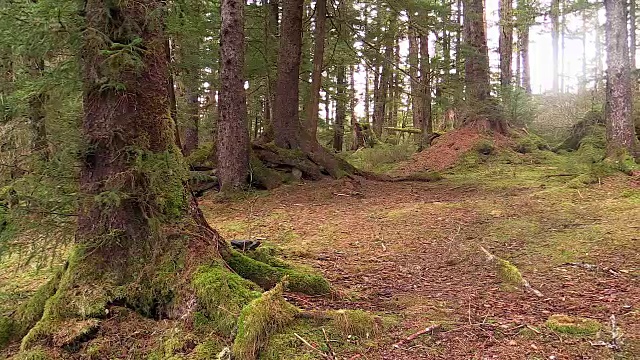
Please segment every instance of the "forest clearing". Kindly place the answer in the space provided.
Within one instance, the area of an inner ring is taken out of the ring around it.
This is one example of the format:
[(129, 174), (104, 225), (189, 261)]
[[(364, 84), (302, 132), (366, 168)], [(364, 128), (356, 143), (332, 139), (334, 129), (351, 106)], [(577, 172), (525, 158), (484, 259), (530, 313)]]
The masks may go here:
[(640, 359), (640, 90), (635, 0), (248, 0), (16, 0), (0, 2), (0, 360), (197, 360), (628, 359)]

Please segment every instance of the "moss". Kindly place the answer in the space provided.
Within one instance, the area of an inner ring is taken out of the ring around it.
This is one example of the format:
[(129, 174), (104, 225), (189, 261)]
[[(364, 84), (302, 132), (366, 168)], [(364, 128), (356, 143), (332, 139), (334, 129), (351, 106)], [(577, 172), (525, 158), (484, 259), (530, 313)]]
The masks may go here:
[(8, 318), (9, 317), (0, 316), (0, 349), (4, 348), (11, 339), (13, 334), (13, 323), (12, 319)]
[(220, 264), (199, 267), (193, 277), (192, 285), (195, 291), (200, 309), (200, 315), (196, 317), (195, 325), (198, 327), (213, 327), (213, 330), (222, 334), (230, 335), (236, 327), (236, 320), (242, 308), (261, 295), (256, 285), (244, 279), (225, 268)]
[(289, 269), (293, 267), (290, 264), (283, 260), (275, 256), (279, 252), (276, 248), (269, 246), (262, 246), (253, 251), (247, 252), (246, 251), (245, 255), (253, 259), (264, 263), (276, 268)]
[(12, 331), (12, 335), (17, 338), (22, 338), (40, 321), (43, 316), (46, 303), (55, 293), (62, 277), (63, 271), (58, 271), (50, 280), (39, 288), (30, 299), (19, 308), (14, 316)]
[(163, 336), (160, 345), (154, 350), (146, 356), (146, 360), (180, 360), (185, 359), (184, 353), (185, 354), (190, 352), (196, 339), (193, 335), (178, 328), (170, 328)]
[(579, 317), (575, 317), (561, 314), (556, 314), (549, 317), (545, 324), (550, 329), (559, 333), (580, 336), (585, 336), (594, 335), (601, 329), (601, 325), (598, 321), (591, 319)]
[(528, 135), (520, 137), (515, 145), (514, 150), (520, 153), (525, 154), (532, 153), (537, 150), (549, 150), (550, 148), (544, 139), (536, 135), (532, 134), (528, 134)]
[(283, 277), (287, 276), (288, 280), (287, 290), (312, 295), (326, 294), (330, 292), (330, 285), (322, 276), (311, 273), (301, 271), (297, 269), (275, 267), (266, 263), (253, 259), (236, 251), (233, 251), (231, 258), (227, 260), (228, 265), (242, 277), (250, 280), (262, 287), (264, 289), (268, 289), (276, 285)]
[(281, 172), (268, 167), (259, 159), (253, 154), (250, 155), (250, 183), (257, 187), (269, 190), (276, 188), (289, 179)]
[(473, 146), (473, 150), (478, 153), (482, 155), (488, 155), (492, 154), (495, 148), (493, 141), (492, 141), (488, 139), (483, 139), (479, 141)]
[(207, 143), (201, 144), (198, 149), (194, 150), (190, 155), (185, 158), (185, 162), (190, 166), (215, 166), (215, 156), (214, 158), (215, 150), (215, 144), (211, 142)]
[(362, 310), (339, 310), (334, 312), (334, 316), (332, 322), (335, 327), (345, 336), (356, 336), (362, 338), (368, 338), (377, 335), (381, 330), (381, 323), (380, 319), (373, 315)]
[(294, 306), (286, 302), (282, 295), (283, 291), (283, 286), (281, 282), (271, 290), (267, 292), (263, 293), (261, 297), (253, 301), (243, 309), (238, 320), (238, 333), (234, 341), (233, 348), (233, 353), (236, 359), (241, 360), (252, 360), (256, 358), (258, 353), (266, 344), (270, 335), (280, 330), (293, 321), (298, 311)]
[(519, 286), (517, 285), (522, 285), (524, 281), (522, 275), (517, 267), (510, 262), (506, 260), (502, 259), (498, 259), (498, 271), (499, 275), (503, 281), (509, 284)]
[(568, 182), (566, 187), (570, 188), (577, 189), (586, 187), (588, 185), (593, 184), (598, 182), (598, 178), (590, 174), (581, 174)]
[(49, 360), (53, 359), (52, 357), (48, 355), (44, 349), (38, 347), (30, 350), (19, 353), (15, 358), (15, 360)]
[(193, 360), (204, 360), (217, 359), (217, 356), (221, 351), (224, 348), (222, 344), (216, 341), (211, 340), (207, 340), (197, 345), (189, 355), (186, 359)]

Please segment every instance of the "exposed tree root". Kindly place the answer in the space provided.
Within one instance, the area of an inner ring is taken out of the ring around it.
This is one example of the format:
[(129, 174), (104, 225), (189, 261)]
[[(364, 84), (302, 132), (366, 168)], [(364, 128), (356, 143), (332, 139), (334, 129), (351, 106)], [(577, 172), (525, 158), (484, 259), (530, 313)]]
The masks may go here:
[[(358, 169), (320, 145), (316, 143), (306, 147), (306, 151), (282, 149), (272, 144), (254, 144), (253, 149), (255, 156), (263, 164), (255, 167), (262, 170), (255, 173), (254, 180), (267, 188), (274, 188), (273, 184), (274, 172), (278, 172), (282, 175), (276, 177), (283, 181), (289, 178), (293, 178), (296, 171), (300, 173), (302, 178), (313, 180), (319, 180), (327, 177), (336, 179), (344, 177), (360, 177), (368, 180), (388, 182), (415, 181), (433, 181), (441, 179), (438, 173), (430, 172), (423, 172), (400, 177), (371, 173)], [(264, 169), (269, 169), (270, 173), (265, 173)]]

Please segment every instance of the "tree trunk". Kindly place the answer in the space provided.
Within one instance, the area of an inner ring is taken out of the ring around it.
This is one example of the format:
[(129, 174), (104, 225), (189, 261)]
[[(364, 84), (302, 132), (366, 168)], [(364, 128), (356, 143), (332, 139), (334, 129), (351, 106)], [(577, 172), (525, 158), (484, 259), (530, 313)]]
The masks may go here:
[[(374, 96), (373, 131), (377, 137), (381, 137), (386, 111), (387, 99), (389, 91), (389, 86), (391, 75), (391, 71), (389, 62), (393, 57), (394, 46), (393, 41), (394, 36), (388, 32), (385, 47), (384, 58), (382, 61), (382, 65), (378, 82), (377, 90)], [(396, 24), (392, 20), (390, 24)]]
[(512, 0), (500, 0), (500, 35), (499, 42), (500, 64), (500, 81), (503, 89), (503, 93), (507, 92), (511, 84), (512, 74), (513, 33), (512, 2)]
[(274, 133), (272, 123), (273, 108), (275, 103), (276, 85), (276, 76), (272, 69), (276, 66), (277, 60), (277, 47), (273, 46), (278, 40), (279, 4), (279, 0), (263, 0), (264, 14), (265, 19), (264, 26), (265, 38), (263, 50), (268, 61), (271, 66), (267, 66), (267, 89), (265, 97), (264, 120), (262, 125), (263, 131), (259, 140), (261, 142), (267, 143), (274, 140)]
[[(47, 95), (39, 89), (37, 92), (29, 97), (28, 104), (28, 118), (32, 133), (32, 150), (40, 160), (47, 162), (50, 158), (50, 154), (45, 121), (45, 106)], [(34, 79), (41, 78), (44, 71), (45, 64), (43, 60), (39, 59), (29, 59), (31, 68), (30, 73)]]
[(320, 91), (322, 83), (322, 76), (324, 52), (326, 33), (326, 0), (317, 0), (315, 8), (315, 40), (313, 58), (313, 64), (311, 88), (311, 92), (309, 101), (308, 112), (306, 115), (306, 126), (309, 132), (309, 136), (315, 139), (317, 136), (318, 118), (320, 98)]
[(279, 147), (287, 149), (299, 149), (302, 145), (302, 129), (300, 125), (299, 112), (299, 87), (298, 76), (300, 68), (302, 40), (302, 23), (304, 0), (284, 0), (278, 59), (276, 94), (273, 117), (273, 124), (275, 139), (275, 144)]
[(552, 0), (551, 5), (551, 10), (550, 10), (552, 25), (552, 48), (553, 46), (552, 55), (553, 66), (552, 71), (553, 82), (552, 89), (553, 93), (558, 93), (559, 89), (559, 25), (559, 16), (560, 12), (559, 3), (560, 0)]
[(603, 75), (603, 64), (602, 57), (603, 59), (602, 38), (602, 33), (601, 26), (597, 15), (594, 17), (595, 29), (595, 60), (596, 64), (595, 68), (594, 85), (594, 91), (597, 92), (602, 89)]
[(433, 134), (432, 111), (431, 101), (432, 103), (431, 88), (430, 61), (428, 40), (429, 38), (428, 33), (424, 33), (419, 37), (420, 46), (420, 77), (421, 83), (420, 90), (421, 99), (420, 104), (422, 108), (421, 112), (422, 118), (420, 121), (422, 133), (422, 140), (418, 148), (422, 149), (429, 145), (429, 137)]
[(626, 0), (606, 0), (605, 4), (607, 21), (606, 28), (607, 74), (605, 118), (606, 124), (607, 146), (607, 156), (619, 160), (625, 154), (635, 154), (636, 148), (636, 141), (634, 125), (632, 116), (633, 106), (628, 46), (626, 8)]
[(221, 6), (222, 23), (221, 28), (221, 83), (219, 107), (220, 115), (218, 123), (217, 151), (218, 163), (218, 177), (222, 191), (242, 189), (246, 184), (249, 171), (249, 132), (247, 120), (247, 109), (244, 85), (244, 19), (243, 15), (244, 1), (240, 0), (223, 0)]
[(337, 67), (337, 78), (336, 82), (337, 86), (336, 95), (336, 113), (334, 129), (334, 137), (333, 144), (336, 152), (340, 152), (343, 150), (344, 134), (344, 125), (346, 121), (347, 96), (346, 89), (347, 91), (346, 74), (346, 66), (342, 65)]
[(184, 132), (184, 137), (182, 151), (184, 156), (188, 156), (199, 147), (199, 120), (200, 116), (199, 112), (200, 108), (199, 91), (199, 82), (195, 76), (186, 81), (189, 82), (185, 88), (185, 95), (187, 103), (186, 111), (187, 117)]
[(581, 13), (582, 27), (582, 33), (581, 37), (582, 47), (582, 69), (581, 67), (582, 73), (580, 79), (580, 85), (579, 89), (581, 93), (586, 92), (587, 82), (588, 84), (587, 61), (587, 35), (589, 34), (588, 27), (588, 21), (587, 23), (588, 18), (585, 9), (582, 9)]
[(529, 54), (529, 39), (531, 12), (529, 4), (529, 0), (518, 0), (519, 15), (523, 17), (519, 19), (521, 30), (519, 33), (519, 42), (520, 60), (522, 63), (521, 67), (522, 75), (522, 86), (527, 94), (532, 94), (531, 83), (531, 78)]
[(560, 32), (560, 70), (559, 74), (560, 78), (560, 92), (563, 93), (565, 92), (565, 51), (566, 17), (566, 4), (565, 0), (562, 0), (561, 3), (562, 8), (561, 9)]
[(489, 63), (487, 41), (483, 19), (484, 13), (483, 0), (465, 0), (464, 9), (464, 30), (465, 44), (468, 48), (468, 52), (465, 64), (465, 81), (467, 97), (467, 101), (469, 105), (474, 107), (483, 103), (490, 97), (489, 68)]
[(422, 112), (420, 82), (418, 73), (419, 71), (419, 51), (418, 47), (419, 40), (415, 28), (410, 26), (408, 31), (409, 49), (409, 59), (408, 57), (410, 80), (411, 103), (413, 123), (413, 127), (421, 129), (421, 120), (423, 117)]
[(629, 24), (630, 37), (629, 35), (630, 43), (630, 49), (629, 47), (630, 55), (630, 64), (632, 72), (632, 82), (634, 83), (633, 87), (635, 88), (635, 76), (634, 76), (636, 68), (636, 43), (637, 45), (636, 36), (636, 0), (629, 0), (629, 18), (630, 26)]

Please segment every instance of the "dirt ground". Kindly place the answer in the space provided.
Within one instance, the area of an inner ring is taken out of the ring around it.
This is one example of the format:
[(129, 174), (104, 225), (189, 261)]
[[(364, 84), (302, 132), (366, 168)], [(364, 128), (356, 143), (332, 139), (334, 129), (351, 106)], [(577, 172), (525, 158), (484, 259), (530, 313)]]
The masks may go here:
[[(518, 165), (488, 165), (463, 172), (444, 174), (444, 180), (431, 183), (389, 183), (343, 180), (285, 186), (268, 193), (254, 193), (239, 200), (222, 202), (206, 199), (200, 204), (210, 222), (228, 239), (265, 238), (267, 243), (280, 247), (288, 260), (313, 267), (323, 273), (335, 287), (334, 295), (314, 298), (289, 293), (288, 298), (302, 308), (365, 309), (396, 320), (366, 348), (337, 355), (342, 359), (639, 359), (640, 352), (640, 184), (629, 176), (612, 177), (593, 185), (574, 189), (566, 186), (569, 178), (555, 167), (525, 162)], [(553, 313), (596, 319), (603, 328), (597, 335), (577, 336), (554, 331), (545, 326), (545, 322)], [(493, 264), (488, 262), (480, 246), (517, 266), (523, 275), (543, 296), (504, 283)], [(612, 315), (622, 336), (620, 349), (610, 348)], [(298, 341), (302, 359), (323, 358)], [(435, 330), (395, 346), (400, 340), (433, 325)], [(569, 263), (591, 264), (592, 268)]]

